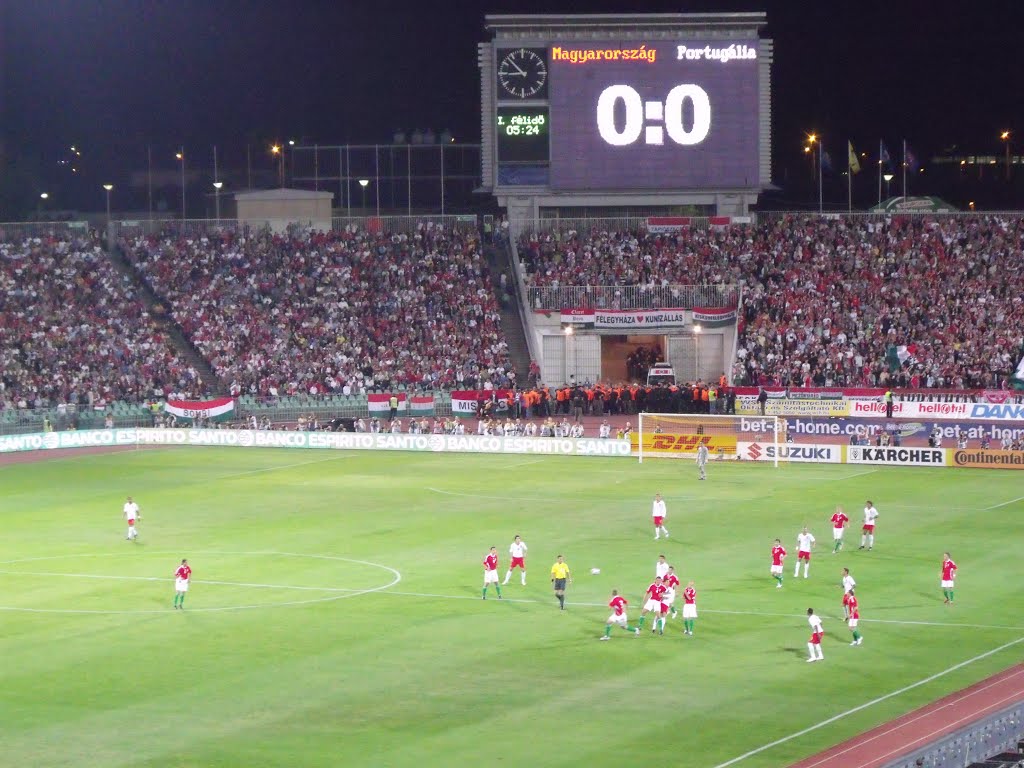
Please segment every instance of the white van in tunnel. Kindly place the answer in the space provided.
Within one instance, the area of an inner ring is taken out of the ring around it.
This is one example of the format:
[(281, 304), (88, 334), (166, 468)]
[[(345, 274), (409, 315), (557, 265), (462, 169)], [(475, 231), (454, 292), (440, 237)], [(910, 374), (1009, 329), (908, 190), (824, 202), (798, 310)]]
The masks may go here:
[(673, 385), (676, 383), (676, 379), (673, 366), (665, 362), (657, 362), (649, 369), (647, 377), (647, 384), (650, 386), (662, 384)]

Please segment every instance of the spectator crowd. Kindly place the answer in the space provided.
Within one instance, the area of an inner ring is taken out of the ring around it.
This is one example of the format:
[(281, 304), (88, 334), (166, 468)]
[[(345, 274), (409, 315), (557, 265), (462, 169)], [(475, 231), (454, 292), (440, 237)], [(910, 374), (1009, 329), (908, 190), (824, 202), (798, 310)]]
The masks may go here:
[(598, 231), (522, 237), (518, 248), (529, 286), (537, 286), (735, 284), (743, 286), (737, 357), (732, 377), (735, 385), (822, 386), (891, 386), (921, 388), (989, 388), (1001, 386), (1018, 361), (1024, 323), (1024, 219), (1020, 216), (821, 217), (797, 216), (765, 217), (758, 223), (660, 234)]
[(489, 272), (475, 235), (422, 224), (414, 234), (374, 233), (353, 227), (330, 233), (291, 231), (286, 234), (229, 232), (193, 237), (137, 237), (121, 246), (152, 290), (168, 301), (174, 319), (223, 381), (232, 383), (232, 393), (262, 395), (352, 393), (401, 387), (431, 389), (507, 386), (515, 382)]
[(180, 355), (157, 320), (148, 313), (131, 279), (117, 272), (93, 234), (74, 236), (17, 237), (0, 241), (0, 408), (44, 408), (70, 405), (99, 408), (115, 400), (138, 400), (162, 396), (173, 389), (192, 390), (203, 386), (198, 373)]

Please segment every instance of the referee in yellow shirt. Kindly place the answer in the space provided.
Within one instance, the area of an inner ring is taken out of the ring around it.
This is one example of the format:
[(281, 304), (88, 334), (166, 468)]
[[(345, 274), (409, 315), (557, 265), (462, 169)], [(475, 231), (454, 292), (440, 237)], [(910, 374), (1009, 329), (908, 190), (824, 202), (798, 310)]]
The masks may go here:
[(571, 572), (569, 566), (565, 563), (561, 554), (560, 554), (551, 569), (551, 580), (554, 586), (554, 592), (560, 603), (561, 610), (565, 610), (565, 595), (566, 583), (572, 583)]

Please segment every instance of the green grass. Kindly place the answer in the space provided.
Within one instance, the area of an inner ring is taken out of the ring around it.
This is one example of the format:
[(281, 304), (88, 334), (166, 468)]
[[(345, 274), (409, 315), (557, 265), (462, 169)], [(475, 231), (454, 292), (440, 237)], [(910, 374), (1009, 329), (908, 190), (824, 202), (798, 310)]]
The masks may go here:
[[(487, 763), (521, 766), (619, 766), (637, 761), (712, 767), (1023, 637), (1020, 595), (1024, 502), (989, 508), (1022, 495), (1014, 472), (863, 468), (858, 466), (714, 464), (703, 484), (690, 463), (593, 459), (305, 452), (209, 448), (140, 451), (0, 468), (4, 528), (0, 545), (0, 764), (15, 766), (167, 766), (447, 766)], [(742, 761), (741, 767), (780, 767), (1023, 660), (1024, 642)], [(665, 637), (615, 635), (599, 643), (612, 587), (629, 597), (634, 617), (660, 551), (700, 590), (697, 636), (683, 639), (678, 619)], [(504, 587), (505, 600), (480, 600), (481, 558), (493, 543), (506, 569), (508, 544), (518, 532), (529, 545), (530, 583)], [(792, 552), (796, 533), (807, 522), (820, 541), (809, 579), (793, 579), (790, 559), (784, 590), (775, 590), (768, 573), (768, 549), (777, 535)], [(875, 551), (858, 553), (859, 524), (848, 533), (848, 552), (831, 556), (827, 518), (841, 502), (857, 524), (865, 498), (873, 498), (881, 513)], [(845, 564), (859, 581), (865, 645), (851, 649), (849, 632), (839, 620), (839, 570)], [(567, 612), (558, 611), (546, 573), (561, 552), (576, 574)], [(824, 616), (826, 663), (805, 665), (808, 605)], [(947, 548), (960, 565), (956, 605), (944, 607), (938, 585), (939, 560)], [(172, 611), (172, 574), (181, 557), (188, 557), (196, 579), (183, 612)], [(671, 539), (654, 543), (648, 517), (654, 491), (667, 496)], [(139, 543), (126, 543), (119, 508), (130, 493), (143, 509)]]

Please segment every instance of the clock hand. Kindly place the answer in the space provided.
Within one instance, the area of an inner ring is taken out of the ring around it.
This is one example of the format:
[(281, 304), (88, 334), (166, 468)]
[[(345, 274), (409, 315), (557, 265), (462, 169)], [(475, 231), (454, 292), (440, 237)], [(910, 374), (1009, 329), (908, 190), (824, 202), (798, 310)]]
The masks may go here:
[(511, 60), (509, 60), (509, 64), (516, 69), (516, 73), (522, 76), (526, 76), (527, 75), (526, 71), (522, 69)]

